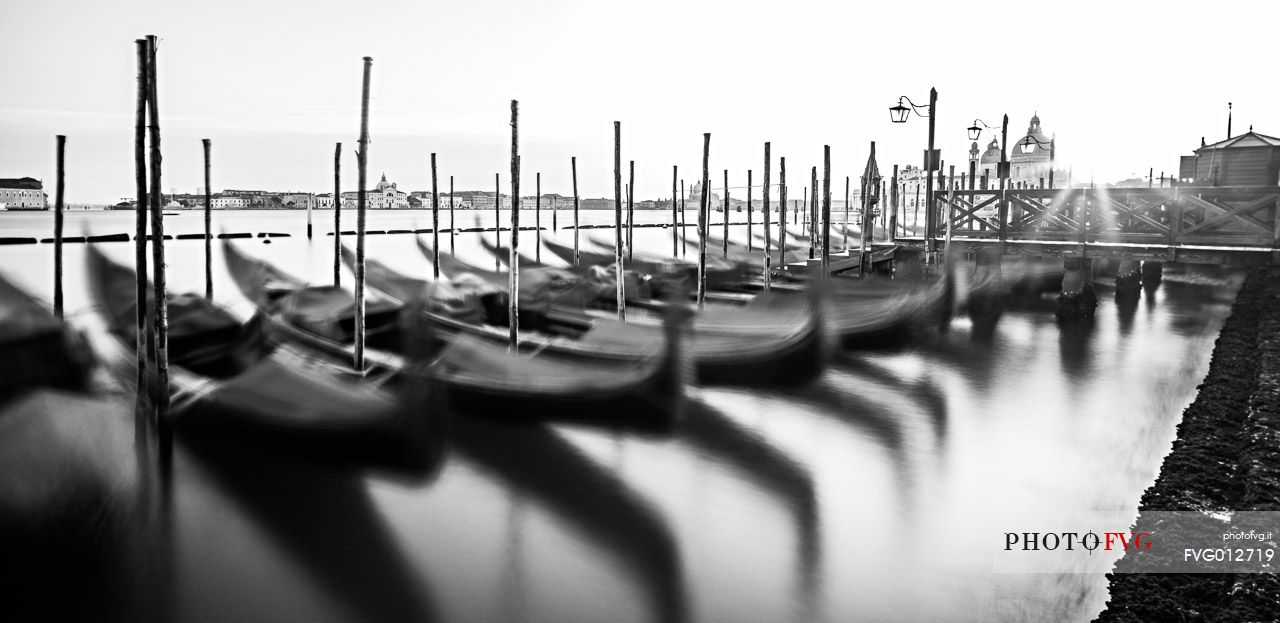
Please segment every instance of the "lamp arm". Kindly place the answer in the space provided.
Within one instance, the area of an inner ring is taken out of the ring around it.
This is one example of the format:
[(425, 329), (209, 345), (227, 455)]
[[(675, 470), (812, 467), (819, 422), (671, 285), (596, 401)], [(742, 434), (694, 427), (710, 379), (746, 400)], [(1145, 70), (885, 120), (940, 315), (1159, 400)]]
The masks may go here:
[(912, 112), (923, 118), (927, 118), (932, 114), (931, 110), (929, 114), (922, 114), (918, 111), (921, 109), (930, 109), (929, 105), (916, 105), (908, 96), (900, 95), (900, 105), (902, 100), (905, 100), (911, 107)]

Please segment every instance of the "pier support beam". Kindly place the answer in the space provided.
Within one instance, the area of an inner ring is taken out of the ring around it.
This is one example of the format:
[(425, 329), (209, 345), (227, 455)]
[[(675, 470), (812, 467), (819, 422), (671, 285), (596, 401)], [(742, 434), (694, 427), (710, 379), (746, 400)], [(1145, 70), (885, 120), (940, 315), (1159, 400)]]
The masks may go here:
[(1064, 259), (1064, 273), (1061, 293), (1058, 298), (1056, 316), (1060, 320), (1086, 319), (1093, 317), (1097, 306), (1097, 298), (1092, 286), (1092, 268), (1093, 260), (1089, 258), (1070, 257)]
[(992, 336), (1004, 308), (1005, 290), (1002, 271), (1002, 253), (997, 249), (982, 249), (977, 252), (970, 288), (967, 311), (973, 326), (973, 336), (977, 339), (986, 340)]
[(1142, 282), (1143, 286), (1149, 289), (1157, 288), (1162, 280), (1163, 266), (1161, 262), (1148, 260), (1141, 263), (1141, 272)]

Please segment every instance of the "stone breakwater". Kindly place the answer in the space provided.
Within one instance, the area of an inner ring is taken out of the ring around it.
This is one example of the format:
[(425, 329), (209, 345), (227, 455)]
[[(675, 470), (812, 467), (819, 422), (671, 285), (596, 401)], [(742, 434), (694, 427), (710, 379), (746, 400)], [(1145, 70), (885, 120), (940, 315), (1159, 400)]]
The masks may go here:
[[(1193, 403), (1184, 412), (1173, 447), (1163, 462), (1158, 479), (1142, 496), (1137, 524), (1142, 525), (1144, 511), (1238, 510), (1280, 511), (1280, 268), (1255, 268), (1243, 285), (1214, 348), (1209, 371)], [(1280, 576), (1273, 574), (1108, 574), (1110, 596), (1106, 609), (1094, 620), (1100, 623), (1161, 622), (1239, 622), (1280, 620)]]

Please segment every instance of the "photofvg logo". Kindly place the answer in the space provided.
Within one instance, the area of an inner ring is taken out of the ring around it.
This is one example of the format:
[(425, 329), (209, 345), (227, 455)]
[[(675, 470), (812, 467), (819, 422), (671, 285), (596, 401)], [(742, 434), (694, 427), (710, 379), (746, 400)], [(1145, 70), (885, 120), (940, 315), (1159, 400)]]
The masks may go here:
[(1273, 573), (1280, 565), (1277, 559), (1277, 537), (1280, 533), (1280, 512), (1194, 512), (1155, 511), (1141, 513), (1131, 529), (1115, 529), (1116, 515), (1105, 513), (1075, 513), (1067, 521), (1070, 529), (1061, 529), (1062, 521), (1054, 521), (1053, 529), (1005, 531), (995, 537), (994, 570), (1003, 573), (1093, 573), (1113, 571), (1117, 573)]

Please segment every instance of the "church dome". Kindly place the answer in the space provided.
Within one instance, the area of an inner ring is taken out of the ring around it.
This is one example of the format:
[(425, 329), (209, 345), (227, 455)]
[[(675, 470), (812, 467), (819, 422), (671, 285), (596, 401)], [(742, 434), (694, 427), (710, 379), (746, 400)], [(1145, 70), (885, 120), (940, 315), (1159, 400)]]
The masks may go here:
[[(1041, 129), (1040, 118), (1033, 114), (1026, 134), (1011, 145), (1011, 161), (1019, 162), (1038, 161), (1047, 161), (1049, 157), (1049, 137), (1045, 136)], [(1031, 137), (1033, 141), (1027, 141), (1027, 137)]]
[(994, 164), (999, 163), (1001, 155), (999, 145), (997, 140), (994, 137), (981, 157), (980, 163), (984, 165), (989, 164)]

